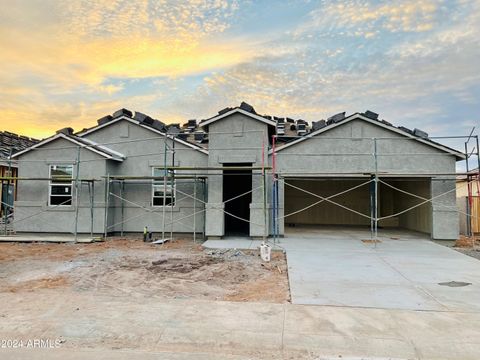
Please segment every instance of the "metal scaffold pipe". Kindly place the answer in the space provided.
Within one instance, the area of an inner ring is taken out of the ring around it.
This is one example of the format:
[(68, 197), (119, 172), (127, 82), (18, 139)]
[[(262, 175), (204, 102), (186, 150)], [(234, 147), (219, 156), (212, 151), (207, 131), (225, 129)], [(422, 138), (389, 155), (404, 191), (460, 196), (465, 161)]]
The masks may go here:
[[(173, 240), (173, 223), (174, 225), (173, 218), (173, 210), (175, 203), (176, 199), (174, 199), (174, 182), (175, 170), (172, 170), (172, 173), (170, 187), (170, 224), (171, 222), (170, 229), (170, 239)], [(175, 141), (172, 141), (172, 168), (175, 164)]]
[(108, 216), (109, 204), (110, 184), (110, 177), (109, 173), (107, 173), (107, 177), (105, 181), (105, 199), (104, 207), (105, 205), (104, 222), (104, 238), (107, 239), (108, 233)]
[(162, 212), (162, 240), (165, 240), (165, 228), (166, 218), (165, 220), (166, 212), (165, 204), (166, 202), (166, 193), (167, 173), (167, 147), (166, 138), (164, 138), (164, 164), (163, 185), (163, 194), (162, 198), (163, 203)]
[[(7, 226), (8, 218), (8, 214), (9, 210), (6, 203), (4, 205), (4, 235), (7, 235), (8, 229), (8, 224)], [(11, 158), (12, 154), (12, 147), (10, 147), (9, 150), (8, 172), (9, 176), (13, 175), (12, 174)], [(8, 193), (10, 190), (10, 179), (7, 183), (6, 189), (7, 193), (7, 197), (8, 197)], [(2, 179), (2, 194), (4, 185)]]
[(80, 145), (77, 149), (76, 169), (75, 180), (75, 221), (74, 238), (74, 242), (76, 243), (78, 239), (78, 223), (79, 211), (80, 191), (79, 181), (80, 163), (80, 154), (81, 150)]
[(378, 154), (377, 147), (377, 140), (378, 139), (374, 138), (374, 150), (375, 172), (375, 183), (374, 181), (375, 189), (375, 209), (374, 214), (375, 220), (375, 235), (374, 244), (376, 248), (378, 237), (378, 161), (377, 152)]
[(193, 236), (193, 240), (195, 244), (196, 242), (196, 206), (197, 188), (197, 182), (195, 179), (194, 184), (194, 193), (193, 198), (194, 196), (193, 202), (194, 200), (193, 209), (193, 219), (194, 225)]

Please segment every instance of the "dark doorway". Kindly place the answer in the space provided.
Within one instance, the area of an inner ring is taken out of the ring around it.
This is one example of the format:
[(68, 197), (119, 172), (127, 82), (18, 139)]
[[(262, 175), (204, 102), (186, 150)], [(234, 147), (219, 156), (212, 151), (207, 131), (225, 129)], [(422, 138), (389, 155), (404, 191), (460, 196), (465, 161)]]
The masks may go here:
[[(252, 200), (252, 196), (251, 192), (242, 196), (238, 196), (252, 190), (252, 171), (250, 168), (246, 169), (241, 169), (241, 167), (251, 167), (251, 164), (242, 163), (240, 164), (224, 164), (225, 167), (235, 167), (231, 170), (223, 170), (223, 202), (227, 201), (225, 204), (225, 235), (230, 236), (234, 235), (247, 236), (249, 235), (249, 223), (240, 219), (250, 220), (250, 204)], [(230, 201), (227, 200), (234, 198), (236, 198)], [(232, 216), (226, 213), (234, 215)]]

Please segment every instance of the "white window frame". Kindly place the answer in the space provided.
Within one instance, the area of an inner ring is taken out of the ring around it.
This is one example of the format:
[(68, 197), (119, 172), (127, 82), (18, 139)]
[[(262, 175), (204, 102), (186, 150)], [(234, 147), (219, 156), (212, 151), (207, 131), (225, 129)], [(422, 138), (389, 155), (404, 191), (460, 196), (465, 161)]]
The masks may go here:
[[(73, 204), (73, 176), (74, 168), (73, 164), (49, 164), (49, 176), (50, 182), (49, 180), (48, 201), (48, 206), (55, 207), (71, 207)], [(54, 186), (59, 186), (70, 187), (70, 204), (52, 204), (51, 202), (51, 198), (57, 196), (66, 196), (64, 195), (52, 195), (52, 187)], [(72, 171), (72, 180), (69, 184), (67, 181), (58, 182), (55, 182), (52, 178), (52, 168), (54, 167), (57, 166), (70, 167)]]
[[(164, 205), (155, 205), (155, 198), (159, 198), (163, 199), (163, 195), (161, 196), (155, 196), (155, 187), (161, 187), (162, 194), (165, 187), (164, 180), (158, 180), (152, 179), (151, 198), (151, 203), (152, 207), (158, 208), (165, 207), (175, 207), (176, 201), (176, 178), (173, 179), (173, 187), (171, 184), (171, 178), (167, 176), (167, 186), (166, 184), (167, 192), (165, 199), (171, 198), (170, 204)], [(152, 176), (155, 176), (155, 170), (164, 170), (164, 167), (154, 166), (152, 169)], [(167, 190), (171, 188), (170, 197)]]

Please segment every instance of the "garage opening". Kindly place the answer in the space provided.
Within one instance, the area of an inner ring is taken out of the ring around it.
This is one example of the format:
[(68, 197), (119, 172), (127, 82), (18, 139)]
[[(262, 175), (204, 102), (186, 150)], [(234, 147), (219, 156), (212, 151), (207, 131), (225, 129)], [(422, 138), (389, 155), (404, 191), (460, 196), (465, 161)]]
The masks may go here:
[[(224, 164), (225, 167), (235, 167), (235, 169), (229, 170), (223, 170), (223, 200), (225, 202), (225, 213), (224, 217), (225, 229), (225, 235), (230, 236), (249, 236), (249, 222), (243, 220), (250, 220), (250, 205), (252, 201), (252, 193), (244, 194), (252, 189), (252, 172), (250, 163), (243, 163), (241, 164)], [(241, 167), (246, 167), (246, 169), (241, 169)]]
[[(293, 213), (309, 206), (320, 200), (309, 192), (326, 198), (368, 181), (368, 179), (330, 179), (306, 178), (304, 179), (286, 179), (286, 182), (295, 186), (295, 188), (285, 185), (285, 214)], [(370, 226), (370, 220), (329, 202), (324, 201), (319, 204), (285, 218), (285, 224), (288, 232), (288, 226), (307, 225), (343, 225)], [(370, 212), (370, 192), (369, 183), (345, 194), (334, 197), (331, 200), (368, 216)]]
[[(384, 183), (379, 183), (379, 216), (382, 217), (401, 212), (423, 202), (427, 199), (431, 198), (431, 182), (429, 178), (380, 178)], [(431, 202), (428, 202), (397, 216), (379, 221), (379, 227), (394, 227), (412, 230), (428, 234), (431, 234), (432, 228), (432, 211)], [(409, 195), (409, 193), (414, 195), (416, 196)]]
[[(370, 179), (366, 178), (306, 178), (298, 179), (292, 178), (284, 180), (295, 187), (285, 185), (285, 214), (295, 213), (285, 218), (285, 231), (288, 232), (289, 227), (314, 226), (353, 226), (370, 227), (370, 219), (346, 209), (347, 208), (370, 217), (373, 195), (373, 183), (361, 185)], [(380, 218), (401, 212), (424, 201), (419, 197), (430, 198), (430, 179), (420, 178), (382, 178), (385, 183), (379, 182), (378, 187), (378, 214)], [(379, 228), (401, 228), (431, 234), (431, 206), (429, 202), (404, 213), (384, 220), (380, 220), (378, 224)], [(343, 207), (324, 201), (303, 211), (294, 213), (321, 200), (312, 193), (324, 197), (329, 197), (355, 187), (357, 188), (330, 199)], [(411, 193), (417, 196), (406, 194)]]

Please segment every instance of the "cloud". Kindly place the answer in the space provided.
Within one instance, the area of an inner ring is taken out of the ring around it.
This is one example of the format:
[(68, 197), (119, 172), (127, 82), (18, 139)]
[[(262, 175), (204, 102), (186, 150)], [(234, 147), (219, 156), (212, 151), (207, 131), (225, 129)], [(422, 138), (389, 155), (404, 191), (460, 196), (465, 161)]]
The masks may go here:
[[(365, 41), (358, 42), (344, 41), (350, 36), (346, 33), (335, 33), (335, 41), (302, 41), (306, 46), (286, 56), (259, 57), (208, 77), (189, 102), (196, 102), (195, 108), (213, 112), (221, 106), (237, 104), (244, 99), (256, 105), (261, 111), (282, 115), (288, 114), (313, 120), (325, 117), (337, 111), (364, 111), (367, 107), (384, 112), (385, 116), (407, 122), (433, 118), (445, 112), (444, 97), (448, 96), (464, 103), (479, 103), (474, 89), (480, 82), (480, 74), (477, 70), (480, 53), (480, 5), (468, 1), (452, 9), (442, 25), (437, 25), (430, 31), (406, 37), (395, 37), (395, 42), (390, 42), (391, 38), (388, 33), (394, 29), (388, 24), (394, 24), (399, 31), (420, 31), (417, 26), (423, 21), (431, 20), (438, 7), (427, 1), (417, 2), (393, 2), (383, 6), (365, 4), (358, 8), (358, 2), (351, 2), (346, 5), (327, 5), (323, 10), (323, 18), (329, 18), (329, 10), (343, 8), (343, 12), (338, 11), (338, 17), (332, 20), (342, 25), (355, 24), (382, 19), (377, 39), (365, 49)], [(315, 30), (319, 35), (331, 29), (320, 19)], [(283, 44), (298, 39), (299, 31), (293, 31), (292, 39), (282, 38)], [(303, 32), (306, 27), (302, 24), (298, 28)], [(276, 42), (264, 46), (277, 47)], [(353, 6), (358, 10), (354, 15)]]
[[(282, 32), (270, 30), (271, 13), (258, 2), (244, 10), (244, 2), (202, 1), (130, 1), (118, 0), (61, 2), (32, 0), (18, 0), (0, 15), (0, 62), (0, 110), (22, 124), (22, 132), (31, 129), (39, 134), (72, 124), (77, 128), (93, 125), (96, 119), (121, 107), (142, 111), (167, 122), (179, 122), (189, 118), (210, 117), (222, 108), (248, 101), (260, 112), (316, 120), (340, 111), (355, 112), (370, 108), (396, 123), (408, 125), (421, 121), (425, 129), (444, 132), (461, 131), (445, 121), (445, 113), (455, 113), (455, 106), (473, 107), (479, 104), (478, 95), (480, 79), (477, 64), (480, 53), (480, 3), (476, 1), (394, 0), (380, 3), (371, 1), (325, 1), (309, 4), (303, 14), (294, 16), (287, 10), (300, 5), (285, 4), (285, 18), (279, 18), (277, 24), (288, 20), (289, 28)], [(254, 20), (243, 14), (256, 11)]]
[(95, 88), (96, 91), (101, 92), (108, 93), (106, 94), (111, 95), (120, 91), (124, 89), (124, 86), (122, 85), (116, 85), (112, 84), (104, 85), (101, 84)]
[[(51, 131), (58, 127), (57, 118), (68, 122), (74, 118), (78, 124), (87, 119), (85, 113), (92, 117), (89, 122), (134, 99), (139, 100), (140, 96), (125, 97), (119, 94), (125, 90), (124, 82), (130, 79), (153, 79), (163, 77), (175, 78), (194, 75), (235, 65), (253, 56), (247, 44), (212, 39), (230, 28), (230, 20), (239, 6), (236, 2), (190, 0), (186, 1), (146, 1), (110, 0), (86, 1), (18, 0), (4, 5), (0, 17), (0, 100), (0, 110), (9, 116), (8, 128), (15, 127), (14, 122), (22, 123), (18, 129), (39, 136), (47, 129)], [(114, 83), (108, 81), (113, 78), (120, 80)]]
[[(109, 1), (94, 2), (86, 1), (56, 3), (52, 10), (61, 13), (62, 22), (58, 24), (47, 24), (40, 26), (34, 23), (17, 27), (8, 22), (8, 29), (0, 27), (2, 48), (0, 59), (4, 65), (2, 73), (30, 73), (66, 88), (74, 89), (79, 84), (89, 84), (103, 90), (99, 85), (108, 77), (137, 78), (167, 76), (184, 76), (230, 66), (243, 60), (250, 55), (247, 46), (238, 43), (234, 44), (208, 41), (207, 37), (213, 33), (220, 33), (228, 27), (228, 19), (234, 10), (235, 6), (226, 6), (221, 2), (201, 2), (193, 0), (189, 2), (157, 2)], [(26, 2), (25, 12), (31, 12), (31, 6)]]
[(200, 39), (206, 35), (225, 31), (229, 26), (229, 21), (239, 7), (237, 1), (218, 1), (188, 0), (182, 1), (170, 0), (148, 1), (113, 0), (103, 0), (97, 1), (80, 0), (69, 2), (58, 2), (58, 11), (62, 14), (63, 22), (62, 27), (70, 30), (71, 33), (87, 39), (96, 38), (108, 38), (137, 36), (146, 37), (161, 34), (162, 38), (173, 38), (190, 42), (194, 39)]
[(113, 109), (117, 109), (122, 107), (122, 102), (118, 100), (101, 100), (90, 103), (74, 101), (52, 102), (40, 95), (37, 95), (32, 98), (22, 98), (17, 101), (9, 101), (1, 105), (2, 118), (8, 120), (2, 123), (2, 130), (6, 130), (27, 135), (41, 139), (52, 135), (54, 131), (68, 126), (78, 130), (94, 124), (96, 119), (105, 114), (111, 113)]
[(377, 3), (373, 4), (369, 1), (355, 0), (348, 1), (334, 1), (326, 3), (322, 3), (316, 8), (310, 12), (309, 19), (297, 29), (295, 33), (297, 36), (320, 29), (331, 31), (338, 30), (353, 36), (361, 36), (367, 38), (375, 37), (376, 32), (371, 29), (380, 29), (392, 32), (422, 32), (430, 30), (435, 26), (438, 14), (440, 11), (441, 2), (432, 0), (393, 0), (386, 3)]

